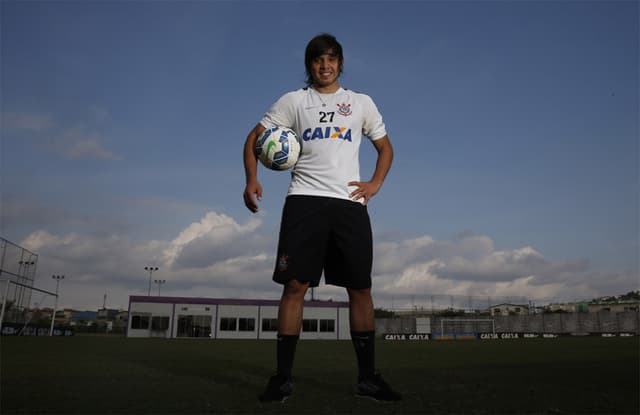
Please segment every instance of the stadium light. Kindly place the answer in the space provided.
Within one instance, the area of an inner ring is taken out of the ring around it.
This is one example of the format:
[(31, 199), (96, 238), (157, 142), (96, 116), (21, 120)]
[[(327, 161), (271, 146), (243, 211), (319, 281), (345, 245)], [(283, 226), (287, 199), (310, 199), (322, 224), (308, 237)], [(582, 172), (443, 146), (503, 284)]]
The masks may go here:
[(51, 319), (50, 334), (48, 335), (53, 336), (53, 332), (55, 319), (57, 308), (58, 302), (58, 298), (59, 286), (60, 280), (64, 279), (66, 277), (63, 275), (52, 275), (52, 279), (56, 279), (56, 292), (55, 290), (56, 295), (53, 312)]
[(145, 266), (144, 269), (149, 272), (149, 277), (148, 292), (148, 296), (150, 296), (151, 291), (151, 287), (152, 275), (154, 271), (158, 271), (159, 269), (158, 267), (150, 266)]
[(158, 296), (160, 296), (161, 290), (161, 285), (167, 282), (163, 279), (157, 279), (153, 281), (157, 284), (158, 284)]

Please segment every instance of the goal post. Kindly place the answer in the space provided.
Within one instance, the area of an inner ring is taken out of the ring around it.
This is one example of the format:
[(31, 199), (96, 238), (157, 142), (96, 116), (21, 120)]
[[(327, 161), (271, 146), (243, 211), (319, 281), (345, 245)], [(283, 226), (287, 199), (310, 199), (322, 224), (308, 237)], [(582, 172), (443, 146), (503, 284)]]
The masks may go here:
[[(51, 319), (51, 324), (47, 331), (49, 335), (53, 335), (53, 329), (57, 307), (58, 294), (13, 280), (8, 279), (4, 279), (0, 281), (0, 290), (2, 302), (0, 306), (0, 326), (1, 334), (5, 334), (5, 327), (9, 325), (18, 331), (18, 335), (21, 335), (30, 324), (37, 323), (41, 319), (49, 321), (45, 316), (44, 310), (50, 309), (53, 311), (47, 316)], [(25, 298), (35, 301), (33, 309), (31, 304), (25, 302)]]
[(444, 318), (440, 320), (440, 332), (441, 336), (450, 335), (455, 338), (460, 335), (476, 335), (479, 333), (490, 333), (495, 334), (495, 319), (450, 319)]

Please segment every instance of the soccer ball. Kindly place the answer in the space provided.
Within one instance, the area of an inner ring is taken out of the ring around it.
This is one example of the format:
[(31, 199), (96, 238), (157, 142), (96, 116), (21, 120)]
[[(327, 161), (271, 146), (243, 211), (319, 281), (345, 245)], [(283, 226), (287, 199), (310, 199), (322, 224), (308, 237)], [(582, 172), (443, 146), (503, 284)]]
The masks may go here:
[(288, 128), (280, 127), (276, 127), (265, 130), (256, 143), (256, 153), (258, 158), (265, 167), (274, 170), (286, 170), (294, 166), (298, 159), (301, 148), (301, 141), (294, 131)]

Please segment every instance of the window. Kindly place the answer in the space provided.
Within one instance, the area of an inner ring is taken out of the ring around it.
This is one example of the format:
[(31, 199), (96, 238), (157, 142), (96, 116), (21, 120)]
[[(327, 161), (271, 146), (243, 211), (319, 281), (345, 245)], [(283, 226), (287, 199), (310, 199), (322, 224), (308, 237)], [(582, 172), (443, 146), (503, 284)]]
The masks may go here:
[(266, 319), (262, 319), (262, 331), (269, 332), (277, 331), (278, 327), (278, 320), (276, 319), (268, 319), (264, 318)]
[(224, 318), (224, 317), (220, 319), (220, 330), (223, 331), (236, 331), (236, 327), (237, 319), (235, 318)]
[(178, 315), (178, 326), (177, 337), (211, 337), (211, 327), (212, 317), (207, 315)]
[(317, 332), (318, 330), (318, 320), (314, 319), (304, 319), (303, 322), (302, 326), (302, 330), (306, 332)]
[(521, 308), (520, 307), (516, 307), (515, 310), (516, 313), (520, 313), (521, 312)]
[(167, 330), (169, 327), (169, 317), (165, 316), (153, 316), (151, 320), (151, 326), (152, 330)]
[(239, 325), (239, 331), (255, 331), (255, 319), (253, 318), (239, 318), (239, 322), (238, 327)]
[(148, 329), (149, 327), (149, 316), (147, 315), (134, 315), (132, 316), (131, 325), (131, 329)]
[(334, 332), (335, 330), (335, 320), (321, 319), (320, 322), (320, 332)]

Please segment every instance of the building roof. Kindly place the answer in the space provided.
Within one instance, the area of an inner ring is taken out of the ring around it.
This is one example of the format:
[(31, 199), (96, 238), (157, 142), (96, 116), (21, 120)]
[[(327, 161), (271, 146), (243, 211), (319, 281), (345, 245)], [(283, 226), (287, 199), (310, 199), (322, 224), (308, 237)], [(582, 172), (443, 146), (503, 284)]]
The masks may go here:
[(523, 307), (529, 307), (529, 305), (527, 304), (521, 304), (505, 303), (501, 303), (499, 304), (491, 305), (491, 308), (496, 307), (506, 306)]
[[(278, 306), (280, 301), (276, 300), (244, 299), (230, 299), (195, 297), (178, 297), (156, 296), (129, 296), (129, 303), (167, 303), (190, 304), (230, 305), (261, 305)], [(344, 307), (348, 307), (350, 303), (342, 301), (319, 300), (304, 301), (304, 305), (310, 307), (325, 307), (329, 308)]]

